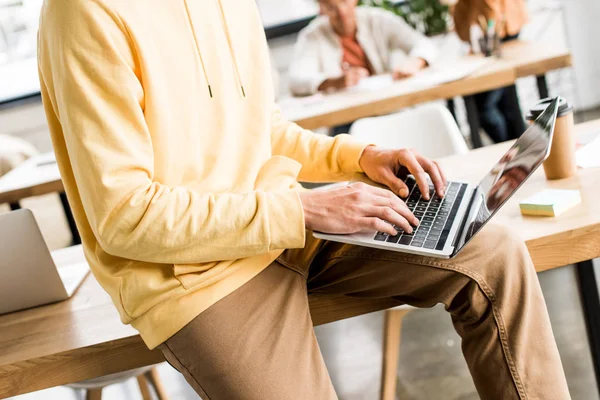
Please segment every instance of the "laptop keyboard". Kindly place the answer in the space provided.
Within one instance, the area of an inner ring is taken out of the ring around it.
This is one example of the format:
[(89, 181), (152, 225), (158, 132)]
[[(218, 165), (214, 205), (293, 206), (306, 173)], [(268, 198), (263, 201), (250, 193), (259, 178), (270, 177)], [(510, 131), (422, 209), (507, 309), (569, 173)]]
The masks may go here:
[(405, 201), (408, 207), (420, 222), (419, 226), (410, 234), (396, 227), (398, 234), (393, 237), (381, 231), (376, 233), (374, 240), (420, 248), (442, 250), (448, 238), (449, 232), (465, 192), (467, 185), (462, 183), (449, 182), (445, 197), (441, 200), (435, 193), (434, 187), (430, 185), (430, 200), (426, 200), (422, 197), (421, 192), (413, 177), (409, 177), (405, 181), (409, 189), (409, 196)]

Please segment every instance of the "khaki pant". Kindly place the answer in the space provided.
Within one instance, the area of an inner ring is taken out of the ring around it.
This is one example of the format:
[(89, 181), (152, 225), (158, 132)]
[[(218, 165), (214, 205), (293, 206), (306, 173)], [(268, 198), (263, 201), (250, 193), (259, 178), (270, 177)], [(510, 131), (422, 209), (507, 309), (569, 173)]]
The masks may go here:
[(285, 251), (280, 258), (247, 284), (215, 304), (160, 346), (167, 360), (182, 373), (203, 400), (328, 400), (337, 399), (314, 334), (308, 303), (308, 293), (331, 293), (363, 298), (390, 298), (418, 307), (431, 307), (439, 302), (444, 304), (462, 341), (462, 349), (481, 399), (517, 399), (564, 400), (570, 397), (538, 279), (524, 243), (500, 225), (490, 224), (484, 228), (458, 256), (449, 261), (323, 241), (309, 237), (305, 249)]

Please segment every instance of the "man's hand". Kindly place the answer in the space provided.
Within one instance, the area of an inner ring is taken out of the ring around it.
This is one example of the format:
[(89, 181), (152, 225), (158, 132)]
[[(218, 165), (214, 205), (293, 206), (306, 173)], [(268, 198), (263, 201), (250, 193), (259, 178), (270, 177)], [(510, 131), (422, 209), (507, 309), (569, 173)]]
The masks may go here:
[(443, 197), (447, 183), (446, 179), (439, 165), (434, 161), (430, 160), (414, 151), (406, 149), (396, 150), (389, 150), (378, 148), (374, 146), (369, 146), (364, 151), (359, 161), (360, 166), (368, 177), (375, 182), (388, 186), (392, 191), (402, 197), (407, 197), (409, 193), (406, 184), (397, 176), (402, 175), (412, 174), (415, 178), (422, 194), (425, 199), (429, 200), (429, 185), (427, 175), (431, 178), (438, 196)]
[(350, 87), (355, 86), (360, 82), (360, 80), (368, 76), (369, 72), (365, 68), (359, 67), (350, 67), (344, 71), (343, 75), (338, 78), (327, 79), (319, 86), (318, 90), (326, 90), (331, 88), (336, 89), (342, 89)]
[(427, 62), (421, 58), (412, 58), (399, 65), (394, 69), (393, 73), (393, 77), (395, 80), (404, 79), (412, 76), (427, 66)]
[(344, 71), (343, 80), (343, 87), (349, 87), (356, 86), (360, 81), (362, 79), (368, 76), (369, 72), (365, 68), (359, 67), (350, 67)]
[(418, 221), (399, 197), (390, 191), (361, 183), (354, 183), (347, 186), (324, 191), (317, 191), (301, 192), (300, 196), (304, 211), (306, 229), (333, 234), (348, 234), (367, 229), (385, 232), (391, 235), (398, 234), (391, 223), (407, 232), (412, 232), (412, 225), (417, 225)]

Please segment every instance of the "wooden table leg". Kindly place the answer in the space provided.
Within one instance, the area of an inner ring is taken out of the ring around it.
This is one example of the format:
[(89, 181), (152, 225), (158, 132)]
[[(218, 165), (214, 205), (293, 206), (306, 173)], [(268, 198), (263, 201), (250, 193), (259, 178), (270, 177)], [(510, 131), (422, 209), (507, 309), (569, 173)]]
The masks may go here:
[(600, 294), (592, 260), (581, 262), (576, 264), (577, 275), (586, 326), (587, 327), (588, 339), (592, 357), (597, 385), (600, 393)]
[(470, 129), (471, 141), (473, 148), (479, 148), (483, 146), (482, 140), (480, 134), (480, 123), (478, 111), (475, 101), (475, 96), (472, 95), (468, 96), (464, 96), (464, 100), (466, 109), (467, 117)]
[(152, 396), (150, 392), (148, 381), (143, 373), (142, 375), (138, 375), (137, 378), (138, 383), (142, 396), (143, 400), (152, 400)]
[(547, 84), (546, 76), (544, 75), (539, 75), (537, 76), (536, 77), (536, 81), (540, 98), (541, 99), (543, 99), (549, 97), (549, 92)]
[(102, 398), (102, 388), (95, 388), (93, 389), (87, 389), (86, 392), (86, 400), (101, 400)]
[(59, 195), (67, 221), (69, 227), (72, 234), (72, 244), (75, 245), (81, 244), (81, 238), (79, 233), (67, 198), (66, 193), (62, 192)]
[(163, 385), (158, 374), (156, 367), (153, 367), (152, 369), (145, 373), (146, 378), (152, 386), (156, 393), (159, 400), (167, 400), (166, 390), (165, 390)]
[(381, 391), (381, 400), (394, 400), (396, 396), (397, 373), (401, 335), (402, 319), (412, 309), (390, 309), (385, 311), (384, 322), (383, 355)]

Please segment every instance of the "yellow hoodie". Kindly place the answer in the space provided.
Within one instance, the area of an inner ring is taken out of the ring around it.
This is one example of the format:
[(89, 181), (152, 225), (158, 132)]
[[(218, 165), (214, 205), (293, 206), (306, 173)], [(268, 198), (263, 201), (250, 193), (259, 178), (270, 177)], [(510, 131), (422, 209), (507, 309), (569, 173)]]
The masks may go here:
[(285, 249), (305, 246), (305, 226), (297, 181), (337, 181), (361, 171), (358, 162), (364, 147), (343, 136), (332, 138), (313, 134), (285, 120), (275, 105), (268, 53), (264, 32), (254, 0), (46, 0), (41, 13), (38, 52), (42, 97), (61, 174), (83, 241), (86, 257), (97, 280), (110, 295), (124, 323), (134, 325), (150, 349), (159, 345), (208, 307), (246, 283), (270, 264)]

